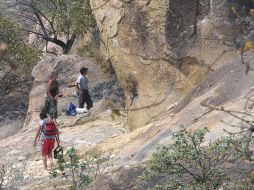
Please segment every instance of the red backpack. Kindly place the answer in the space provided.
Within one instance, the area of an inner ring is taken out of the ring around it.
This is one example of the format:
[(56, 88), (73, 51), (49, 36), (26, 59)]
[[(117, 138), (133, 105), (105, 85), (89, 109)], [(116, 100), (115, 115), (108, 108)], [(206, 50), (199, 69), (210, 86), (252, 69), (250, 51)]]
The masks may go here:
[(42, 128), (42, 131), (45, 136), (56, 136), (57, 134), (57, 129), (55, 124), (53, 120), (45, 120)]

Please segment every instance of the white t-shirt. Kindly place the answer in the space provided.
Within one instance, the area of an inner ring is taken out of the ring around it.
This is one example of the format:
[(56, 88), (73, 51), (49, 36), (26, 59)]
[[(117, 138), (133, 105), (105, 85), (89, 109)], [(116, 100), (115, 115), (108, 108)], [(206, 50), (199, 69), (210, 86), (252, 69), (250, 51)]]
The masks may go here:
[(79, 85), (80, 90), (83, 90), (88, 89), (88, 80), (86, 76), (80, 75), (77, 80), (76, 83), (77, 84)]

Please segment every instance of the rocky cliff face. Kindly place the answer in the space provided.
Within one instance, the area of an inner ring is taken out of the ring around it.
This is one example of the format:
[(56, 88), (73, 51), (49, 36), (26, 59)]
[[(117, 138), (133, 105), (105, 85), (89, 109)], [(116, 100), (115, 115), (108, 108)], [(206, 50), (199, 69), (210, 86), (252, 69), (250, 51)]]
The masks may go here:
[(152, 0), (115, 0), (111, 1), (99, 0), (93, 0), (91, 3), (101, 35), (102, 41), (100, 49), (104, 56), (105, 61), (111, 61), (120, 82), (125, 91), (126, 98), (126, 108), (128, 111), (128, 122), (131, 129), (148, 123), (158, 116), (162, 114), (176, 102), (189, 92), (198, 83), (203, 79), (215, 68), (220, 65), (237, 57), (236, 49), (234, 48), (241, 33), (241, 27), (234, 22), (234, 17), (230, 10), (233, 1), (219, 0), (185, 0), (181, 1), (177, 0), (162, 0), (158, 1)]
[[(64, 97), (59, 98), (59, 117), (61, 140), (65, 150), (72, 145), (77, 148), (82, 159), (88, 153), (95, 152), (107, 153), (109, 149), (112, 150), (112, 168), (109, 168), (109, 172), (98, 178), (87, 189), (140, 189), (137, 185), (136, 177), (141, 174), (140, 164), (149, 159), (158, 145), (172, 142), (172, 134), (179, 130), (179, 126), (185, 126), (189, 129), (196, 129), (207, 127), (211, 132), (206, 138), (210, 140), (214, 140), (221, 136), (225, 135), (225, 130), (236, 131), (231, 125), (241, 126), (245, 124), (226, 113), (199, 106), (203, 103), (224, 108), (229, 110), (253, 112), (253, 80), (254, 74), (252, 70), (246, 75), (246, 67), (238, 56), (237, 47), (243, 35), (242, 26), (236, 22), (235, 17), (230, 11), (232, 0), (198, 0), (120, 0), (92, 0), (91, 4), (95, 14), (102, 41), (100, 47), (105, 62), (111, 62), (114, 68), (126, 95), (126, 108), (128, 112), (128, 123), (132, 131), (125, 130), (125, 116), (118, 120), (111, 120), (109, 110), (104, 109), (103, 97), (117, 91), (118, 87), (114, 87), (114, 81), (108, 81), (98, 67), (94, 64), (94, 60), (79, 57), (75, 55), (67, 55), (56, 57), (47, 55), (34, 69), (33, 74), (35, 81), (30, 95), (29, 108), (24, 128), (17, 134), (11, 137), (0, 141), (0, 147), (2, 151), (0, 155), (0, 163), (12, 163), (16, 172), (21, 162), (26, 162), (23, 182), (18, 185), (23, 189), (39, 189), (43, 187), (51, 189), (66, 189), (65, 182), (58, 178), (55, 180), (49, 179), (48, 174), (41, 172), (42, 165), (39, 150), (31, 148), (35, 127), (38, 123), (38, 108), (44, 103), (46, 82), (52, 68), (59, 71), (59, 79)], [(92, 92), (92, 97), (96, 100), (94, 109), (90, 115), (80, 115), (73, 117), (67, 117), (64, 113), (64, 108), (70, 100), (75, 101), (75, 91), (70, 86), (76, 79), (79, 67), (84, 65), (92, 69), (89, 76)], [(254, 66), (254, 52), (249, 52), (243, 57), (252, 69)], [(251, 166), (243, 169), (243, 173), (247, 174), (253, 169), (253, 163)]]

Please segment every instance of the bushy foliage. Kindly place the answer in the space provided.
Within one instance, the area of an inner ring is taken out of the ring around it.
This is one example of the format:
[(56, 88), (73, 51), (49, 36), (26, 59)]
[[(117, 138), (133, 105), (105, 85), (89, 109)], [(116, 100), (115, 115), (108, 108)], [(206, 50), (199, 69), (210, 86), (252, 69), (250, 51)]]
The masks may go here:
[(5, 52), (0, 52), (0, 68), (4, 69), (3, 68), (9, 65), (11, 65), (11, 67), (18, 67), (23, 69), (24, 70), (30, 68), (38, 62), (40, 53), (27, 44), (26, 44), (24, 40), (21, 36), (22, 36), (22, 32), (20, 28), (17, 24), (6, 17), (0, 14), (0, 42), (6, 44), (6, 50), (3, 51)]
[(252, 182), (248, 179), (244, 179), (240, 180), (234, 181), (224, 185), (223, 188), (225, 190), (252, 190), (254, 189), (254, 185), (253, 182)]
[(86, 33), (90, 28), (95, 26), (96, 22), (92, 13), (92, 10), (90, 6), (89, 0), (61, 0), (59, 1), (55, 1), (55, 2), (57, 9), (54, 10), (54, 12), (47, 10), (49, 15), (55, 18), (55, 24), (57, 32), (61, 34), (61, 33), (65, 34), (74, 33), (77, 35), (82, 35)]
[(140, 178), (141, 181), (147, 184), (153, 180), (157, 180), (166, 177), (170, 177), (167, 186), (163, 186), (158, 182), (156, 189), (160, 190), (191, 189), (207, 189), (205, 190), (214, 189), (219, 187), (230, 178), (224, 169), (225, 165), (233, 167), (235, 162), (237, 162), (244, 154), (244, 149), (245, 139), (241, 139), (230, 137), (224, 137), (209, 143), (209, 146), (203, 145), (205, 136), (208, 131), (206, 128), (203, 129), (192, 132), (183, 129), (174, 134), (174, 143), (167, 146), (159, 146), (154, 154), (153, 153), (152, 159), (148, 168)]
[(91, 158), (81, 162), (79, 157), (75, 149), (73, 147), (68, 150), (67, 151), (65, 155), (59, 157), (58, 161), (57, 162), (57, 167), (51, 170), (50, 173), (52, 177), (57, 177), (59, 172), (60, 172), (62, 176), (66, 178), (71, 180), (71, 186), (68, 188), (71, 190), (75, 190), (80, 189), (85, 186), (86, 186), (91, 183), (93, 179), (103, 172), (103, 170), (101, 167), (102, 163), (103, 163), (109, 160), (109, 157), (104, 157), (94, 156)]

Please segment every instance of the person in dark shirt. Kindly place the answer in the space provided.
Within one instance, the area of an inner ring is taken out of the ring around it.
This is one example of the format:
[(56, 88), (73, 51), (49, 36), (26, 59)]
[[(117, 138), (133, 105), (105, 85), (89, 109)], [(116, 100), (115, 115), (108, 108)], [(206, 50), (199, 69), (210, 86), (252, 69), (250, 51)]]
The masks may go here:
[(58, 118), (57, 105), (57, 100), (59, 93), (59, 84), (57, 80), (58, 76), (57, 72), (55, 71), (53, 71), (51, 75), (49, 82), (48, 80), (47, 91), (47, 95), (45, 103), (45, 105), (47, 112), (53, 119), (57, 125), (56, 118)]

